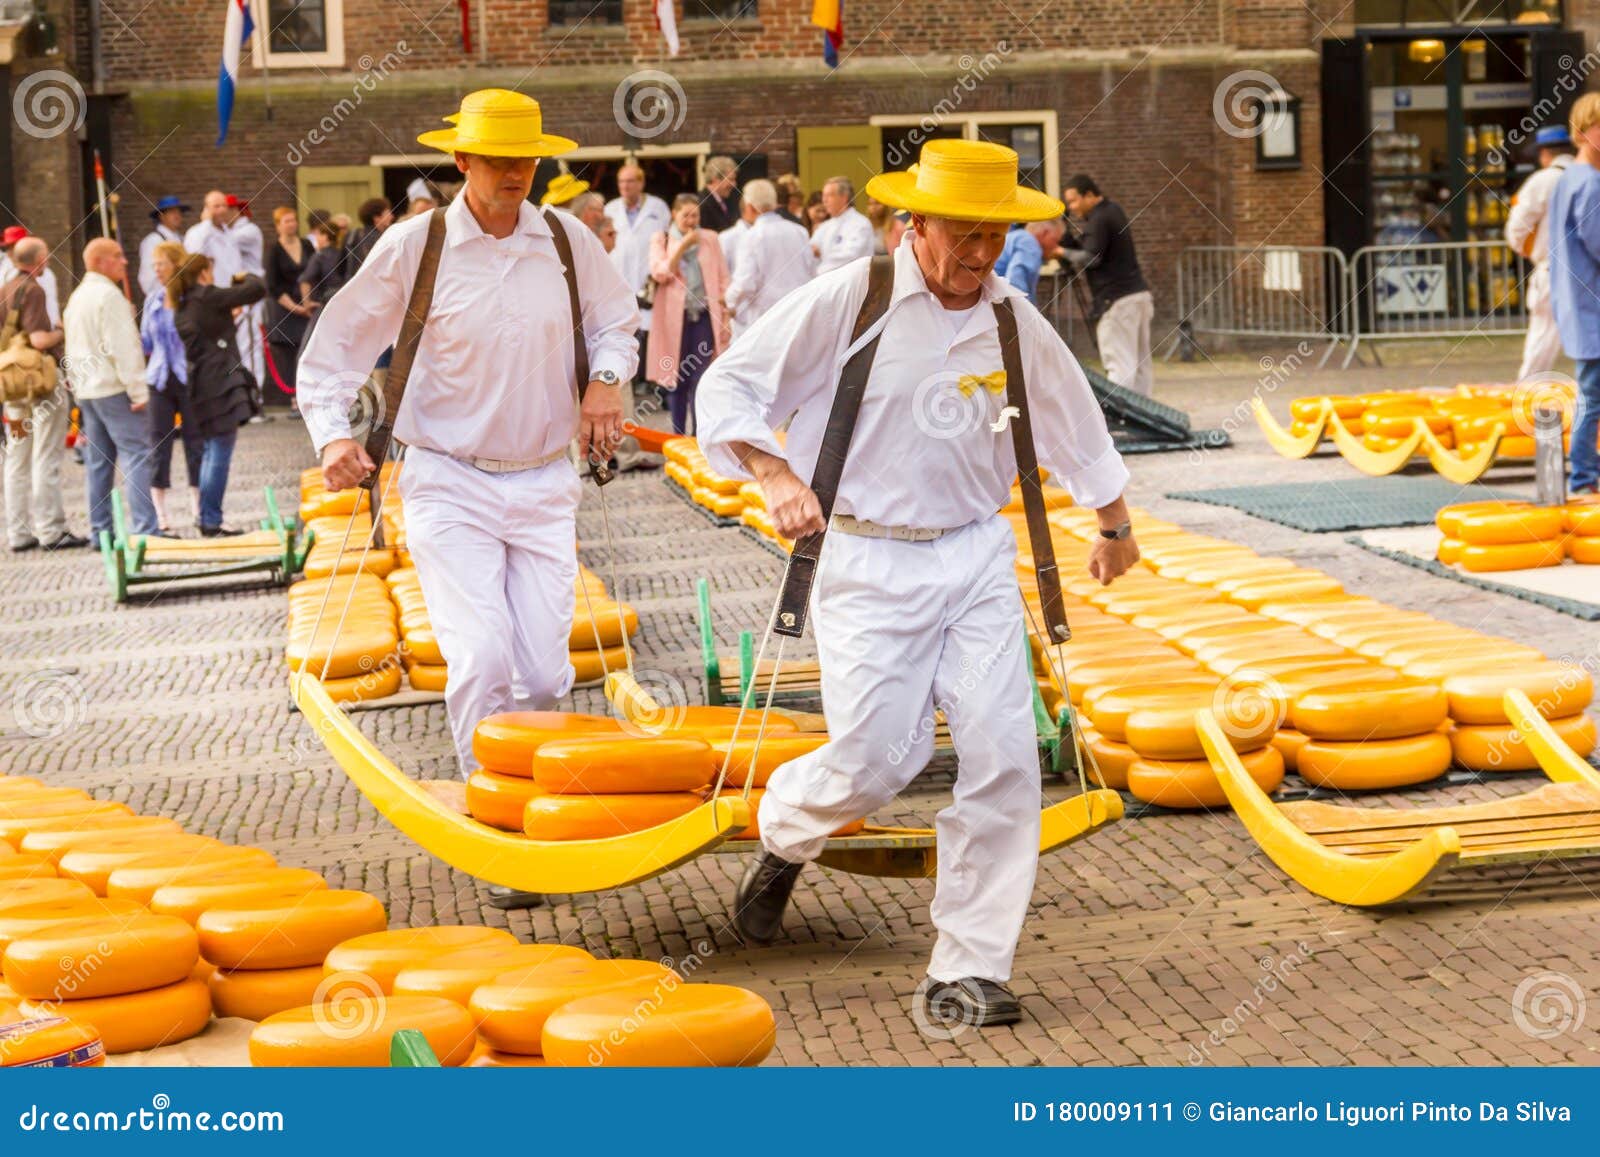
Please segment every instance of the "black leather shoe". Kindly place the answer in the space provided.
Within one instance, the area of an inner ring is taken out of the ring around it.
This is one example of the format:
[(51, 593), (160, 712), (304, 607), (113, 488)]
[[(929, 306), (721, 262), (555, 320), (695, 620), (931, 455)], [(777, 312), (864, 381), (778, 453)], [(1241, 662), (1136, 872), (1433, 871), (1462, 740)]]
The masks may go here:
[(29, 539), (22, 542), (11, 545), (9, 549), (13, 553), (19, 553), (31, 551), (39, 548), (40, 544), (37, 539)]
[(804, 864), (789, 862), (764, 851), (750, 861), (736, 893), (734, 923), (741, 935), (750, 941), (760, 944), (769, 944), (780, 934), (787, 903)]
[(201, 526), (200, 530), (201, 536), (209, 538), (238, 536), (244, 534), (244, 530), (226, 526), (207, 527)]
[(519, 910), (537, 907), (544, 904), (545, 900), (542, 894), (522, 891), (502, 886), (495, 885), (488, 888), (488, 905), (501, 910)]
[(931, 982), (923, 995), (928, 1015), (934, 1023), (946, 1028), (997, 1026), (1017, 1023), (1022, 1017), (1020, 1002), (1004, 985), (988, 979), (968, 977), (954, 982)]
[(69, 532), (64, 534), (52, 542), (43, 544), (43, 549), (50, 551), (69, 549), (80, 549), (86, 547), (90, 544), (90, 540), (82, 536), (75, 535)]

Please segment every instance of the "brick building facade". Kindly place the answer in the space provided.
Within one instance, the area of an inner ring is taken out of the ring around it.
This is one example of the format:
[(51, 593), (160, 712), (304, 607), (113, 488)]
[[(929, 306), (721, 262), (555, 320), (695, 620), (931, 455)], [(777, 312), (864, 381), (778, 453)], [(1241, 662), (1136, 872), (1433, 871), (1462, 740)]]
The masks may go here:
[[(258, 21), (277, 28), (310, 13), (300, 52), (274, 51), (264, 74), (258, 45), (247, 53), (228, 141), (218, 148), (215, 100), (224, 0), (41, 0), (55, 17), (61, 51), (12, 64), (11, 93), (39, 68), (71, 73), (86, 92), (83, 129), (48, 140), (11, 131), (14, 187), (0, 214), (24, 218), (38, 233), (81, 238), (97, 231), (81, 140), (100, 146), (121, 199), (121, 225), (130, 249), (148, 227), (147, 208), (163, 193), (177, 193), (194, 205), (213, 186), (248, 197), (265, 227), (275, 204), (346, 209), (374, 190), (394, 195), (419, 171), (446, 175), (414, 140), (472, 88), (516, 87), (540, 98), (548, 127), (586, 146), (570, 163), (605, 188), (624, 152), (647, 161), (654, 191), (668, 194), (694, 180), (704, 156), (724, 152), (739, 158), (747, 175), (795, 170), (812, 186), (841, 167), (860, 179), (901, 160), (930, 131), (1005, 140), (1032, 157), (1031, 179), (1053, 191), (1073, 172), (1088, 172), (1128, 211), (1161, 319), (1173, 321), (1177, 256), (1188, 245), (1323, 244), (1322, 43), (1352, 33), (1357, 5), (1316, 0), (1056, 0), (1039, 7), (984, 0), (908, 5), (901, 0), (849, 0), (841, 66), (826, 68), (808, 0), (679, 0), (680, 56), (669, 59), (648, 0), (468, 0), (437, 8), (387, 0), (255, 0)], [(1228, 118), (1265, 85), (1299, 100), (1299, 167), (1260, 166), (1256, 141)], [(1566, 26), (1600, 28), (1600, 0), (1567, 0)]]

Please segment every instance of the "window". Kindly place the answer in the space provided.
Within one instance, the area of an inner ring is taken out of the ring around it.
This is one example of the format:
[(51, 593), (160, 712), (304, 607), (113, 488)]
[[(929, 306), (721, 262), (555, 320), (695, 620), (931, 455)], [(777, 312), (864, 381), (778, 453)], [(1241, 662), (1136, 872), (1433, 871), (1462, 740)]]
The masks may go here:
[(683, 9), (685, 19), (714, 19), (721, 22), (756, 19), (758, 15), (757, 0), (684, 0)]
[(265, 21), (262, 34), (251, 39), (252, 64), (257, 68), (319, 68), (344, 66), (343, 0), (254, 0), (254, 15), (258, 25)]
[(929, 140), (947, 138), (989, 141), (1009, 147), (1018, 153), (1020, 183), (1055, 195), (1059, 190), (1060, 175), (1057, 142), (1057, 118), (1054, 110), (1000, 112), (935, 111), (922, 115), (885, 115), (872, 117), (870, 123), (881, 128), (884, 168), (902, 171), (917, 160), (922, 144)]
[(597, 24), (620, 25), (623, 19), (622, 0), (549, 0), (549, 24), (554, 25), (570, 25)]

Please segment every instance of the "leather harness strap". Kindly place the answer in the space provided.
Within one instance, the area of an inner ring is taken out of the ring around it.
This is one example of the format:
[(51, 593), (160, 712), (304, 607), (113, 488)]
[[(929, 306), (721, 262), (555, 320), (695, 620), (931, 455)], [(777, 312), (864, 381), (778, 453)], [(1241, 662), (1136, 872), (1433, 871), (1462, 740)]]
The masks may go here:
[(994, 303), (1006, 383), (1007, 404), (1016, 411), (1011, 423), (1014, 453), (1043, 617), (1049, 643), (1065, 643), (1071, 636), (1065, 611), (1031, 427), (1017, 324), (1013, 304), (1008, 297)]
[(572, 320), (575, 377), (577, 393), (580, 405), (590, 379), (589, 365), (575, 265), (570, 239), (561, 223), (559, 211), (545, 207), (544, 212), (559, 259), (563, 266)]
[[(843, 367), (821, 443), (810, 487), (820, 504), (825, 529), (796, 539), (786, 570), (772, 630), (781, 635), (799, 638), (803, 632), (817, 565), (863, 397), (881, 335), (881, 331), (852, 354)], [(867, 292), (856, 318), (851, 343), (858, 341), (887, 311), (893, 288), (893, 256), (882, 255), (871, 258)]]

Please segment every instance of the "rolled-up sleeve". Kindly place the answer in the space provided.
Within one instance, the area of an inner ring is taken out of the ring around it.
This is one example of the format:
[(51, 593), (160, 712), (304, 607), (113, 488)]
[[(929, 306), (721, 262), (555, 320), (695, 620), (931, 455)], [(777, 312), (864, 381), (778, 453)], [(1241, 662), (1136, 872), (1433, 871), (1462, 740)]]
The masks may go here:
[(637, 298), (608, 257), (601, 242), (587, 227), (570, 230), (578, 273), (585, 339), (591, 377), (608, 370), (624, 383), (630, 381), (636, 372), (639, 354), (635, 335), (640, 323)]
[(406, 230), (397, 228), (387, 230), (356, 274), (319, 311), (298, 365), (296, 388), (302, 416), (318, 454), (330, 441), (352, 437), (349, 408), (384, 350), (395, 342), (426, 238), (426, 229)]
[(1097, 510), (1112, 503), (1125, 491), (1130, 473), (1113, 443), (1101, 409), (1078, 362), (1055, 331), (1031, 304), (1013, 297), (1023, 352), (1031, 423), (1039, 463), (1052, 474), (1052, 482), (1066, 488), (1077, 505)]
[(786, 296), (780, 308), (769, 311), (743, 333), (711, 365), (696, 388), (695, 411), (698, 443), (714, 470), (728, 477), (748, 479), (752, 476), (730, 446), (738, 441), (782, 459), (786, 455), (772, 432), (808, 400), (822, 393), (831, 394), (836, 375), (836, 345), (866, 293), (865, 265), (859, 277), (818, 279)]

